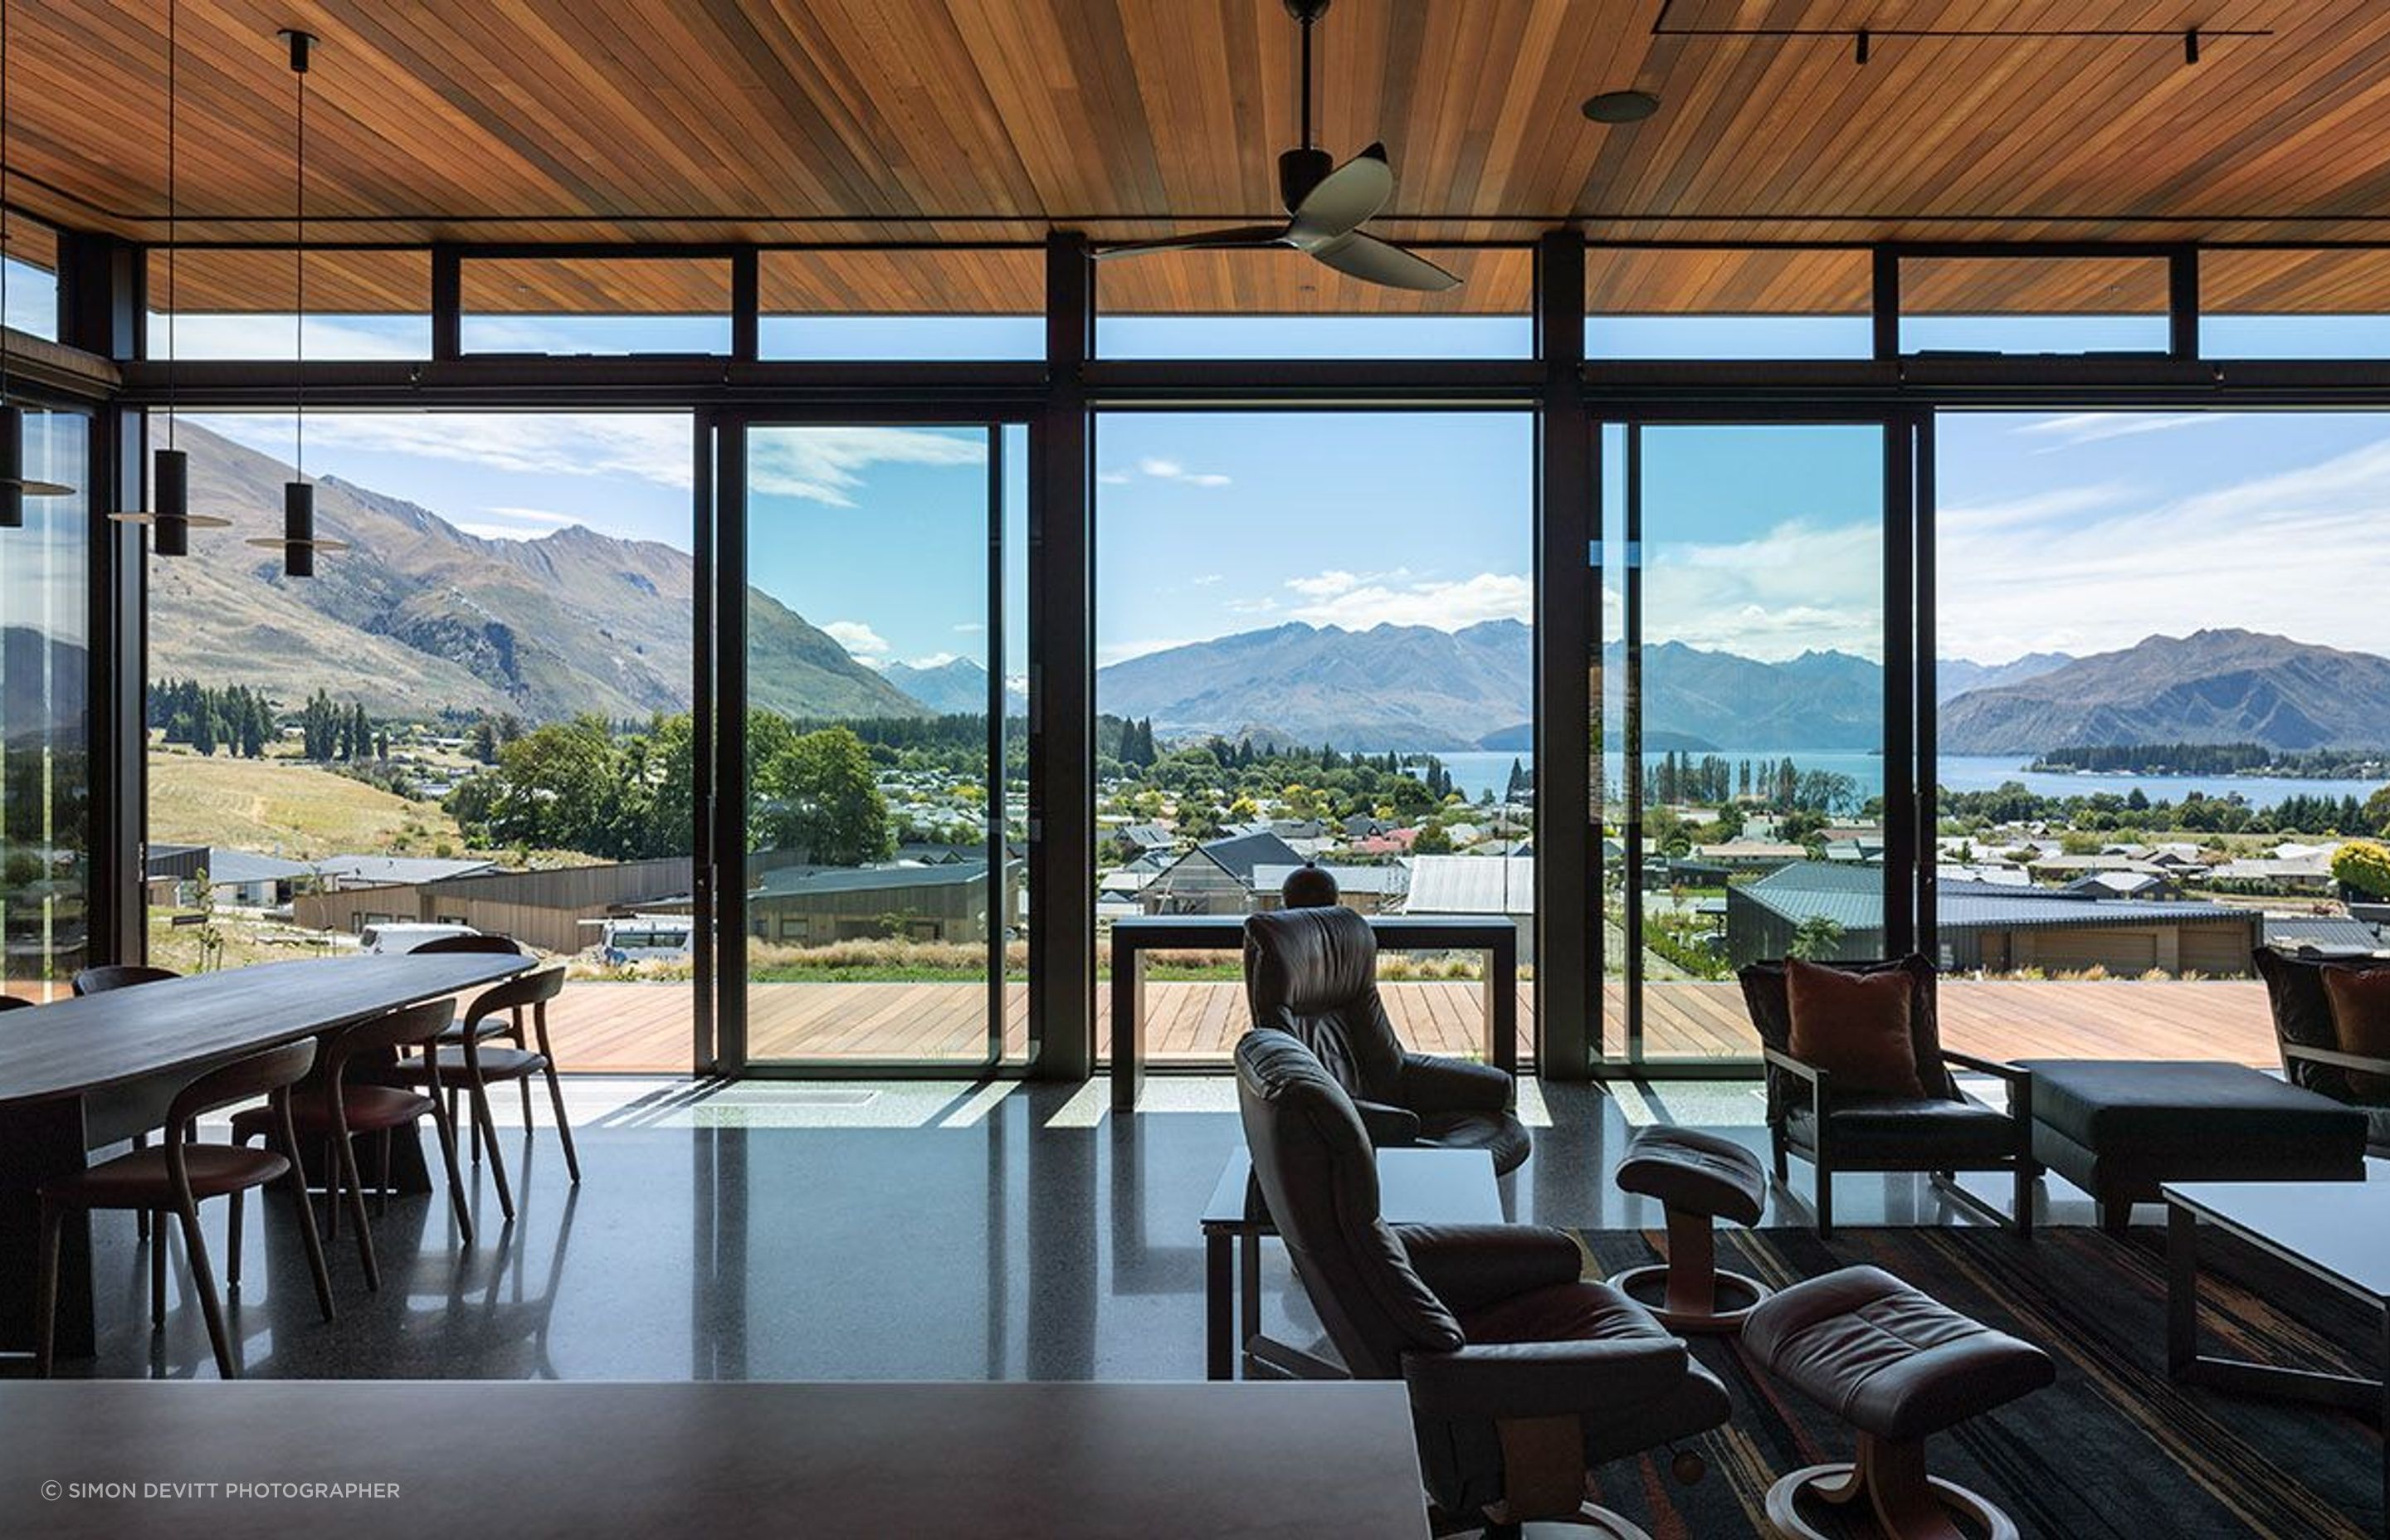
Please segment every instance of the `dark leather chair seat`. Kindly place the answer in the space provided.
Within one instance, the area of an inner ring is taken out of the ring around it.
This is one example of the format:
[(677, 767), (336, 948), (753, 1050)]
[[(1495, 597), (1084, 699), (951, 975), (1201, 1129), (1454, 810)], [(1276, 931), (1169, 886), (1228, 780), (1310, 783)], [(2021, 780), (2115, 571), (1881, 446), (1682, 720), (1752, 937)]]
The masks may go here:
[[(539, 1052), (497, 1046), (479, 1046), (476, 1055), (482, 1079), (487, 1082), (520, 1078), (546, 1071), (549, 1060)], [(437, 1048), (438, 1078), (463, 1084), (469, 1077), (462, 1044), (443, 1044)], [(430, 1076), (419, 1061), (410, 1061), (399, 1071), (401, 1079), (422, 1080)]]
[[(1996, 1161), (2014, 1151), (2018, 1127), (2011, 1115), (1961, 1094), (1961, 1099), (1917, 1098), (1866, 1093), (1838, 1093), (1831, 1111), (1834, 1144), (1839, 1154), (1857, 1160), (1910, 1159), (1921, 1164), (1972, 1161)], [(1786, 1110), (1787, 1130), (1797, 1144), (1815, 1147), (1814, 1118), (1806, 1109), (1796, 1107)]]
[(1590, 1468), (1721, 1425), (1731, 1410), (1724, 1386), (1642, 1308), (1615, 1289), (1581, 1279), (1585, 1255), (1567, 1233), (1534, 1226), (1390, 1226), (1382, 1221), (1370, 1136), (1347, 1092), (1317, 1056), (1289, 1033), (1262, 1027), (1244, 1034), (1236, 1047), (1240, 1110), (1257, 1184), (1311, 1304), (1353, 1378), (1407, 1382), (1425, 1480), (1443, 1533), (1481, 1528), (1496, 1509), (1507, 1522), (1581, 1516)]
[(1409, 1051), (1398, 1038), (1380, 995), (1375, 974), (1377, 943), (1367, 918), (1347, 907), (1318, 907), (1262, 912), (1247, 918), (1244, 929), (1244, 975), (1253, 1025), (1285, 1032), (1302, 1043), (1351, 1097), (1373, 1145), (1383, 1147), (1424, 1146), (1487, 1149), (1499, 1174), (1520, 1167), (1532, 1152), (1532, 1136), (1509, 1109), (1514, 1088), (1511, 1076), (1493, 1065)]
[(1764, 1211), (1767, 1190), (1766, 1169), (1757, 1156), (1729, 1138), (1682, 1126), (1656, 1125), (1636, 1134), (1614, 1176), (1621, 1190), (1654, 1198), (1667, 1207), (1745, 1226), (1756, 1225)]
[[(171, 1190), (167, 1159), (163, 1146), (137, 1150), (45, 1184), (43, 1190), (61, 1202), (86, 1208), (113, 1209), (155, 1209), (161, 1191)], [(289, 1170), (289, 1162), (281, 1154), (225, 1145), (192, 1144), (184, 1146), (191, 1190), (195, 1200), (222, 1196), (278, 1180)]]
[(2054, 1382), (2055, 1369), (2044, 1351), (1957, 1313), (1880, 1268), (1857, 1265), (1787, 1288), (1754, 1311), (1744, 1325), (1743, 1342), (1764, 1368), (1842, 1417), (1860, 1432), (1889, 1440), (1915, 1441)]
[(1518, 1118), (1506, 1110), (1420, 1113), (1416, 1144), (1448, 1149), (1484, 1149), (1491, 1153), (1497, 1174), (1522, 1166), (1532, 1152), (1532, 1136)]

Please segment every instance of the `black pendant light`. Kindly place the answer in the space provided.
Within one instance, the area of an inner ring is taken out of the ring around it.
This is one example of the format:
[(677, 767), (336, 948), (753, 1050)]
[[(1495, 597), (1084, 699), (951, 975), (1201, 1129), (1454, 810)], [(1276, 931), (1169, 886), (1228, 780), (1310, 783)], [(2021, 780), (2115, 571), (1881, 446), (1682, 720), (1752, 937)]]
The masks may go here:
[[(23, 499), (71, 495), (74, 488), (59, 483), (25, 478), (23, 466), (24, 414), (9, 398), (7, 391), (7, 357), (10, 350), (4, 338), (0, 340), (0, 528), (22, 528), (24, 521)], [(7, 0), (0, 0), (0, 322), (6, 322), (7, 277), (6, 253), (8, 234), (7, 144)]]
[(306, 78), (316, 37), (303, 31), (287, 28), (278, 34), (288, 42), (289, 65), (296, 80), (295, 320), (297, 338), (294, 386), (294, 478), (284, 486), (284, 533), (279, 537), (251, 538), (249, 545), (283, 550), (286, 577), (313, 577), (316, 553), (347, 550), (348, 543), (315, 537), (314, 487), (304, 478), (303, 458), (304, 404), (305, 122)]
[(166, 444), (154, 452), (148, 508), (110, 513), (111, 521), (152, 526), (151, 552), (161, 557), (180, 557), (188, 553), (188, 532), (192, 527), (217, 528), (229, 526), (230, 519), (189, 513), (187, 456), (175, 446), (175, 327), (178, 306), (178, 187), (177, 181), (178, 53), (176, 0), (169, 0), (167, 50), (167, 186)]

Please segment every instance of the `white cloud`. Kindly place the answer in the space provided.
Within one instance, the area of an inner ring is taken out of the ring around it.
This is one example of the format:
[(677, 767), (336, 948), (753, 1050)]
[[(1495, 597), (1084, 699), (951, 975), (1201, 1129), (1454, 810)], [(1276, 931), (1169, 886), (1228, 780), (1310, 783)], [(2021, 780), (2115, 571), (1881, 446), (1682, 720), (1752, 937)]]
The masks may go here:
[(2011, 430), (2023, 435), (2055, 437), (2062, 442), (2037, 453), (2050, 453), (2063, 448), (2217, 421), (2217, 414), (2203, 413), (2156, 414), (2141, 413), (2098, 412), (2063, 415), (2021, 425)]
[(1223, 574), (1216, 572), (1197, 575), (1189, 580), (1192, 586), (1202, 587), (1215, 584), (1223, 580)]
[(1967, 517), (1946, 519), (1937, 555), (1940, 574), (1939, 640), (1943, 653), (1995, 662), (2049, 648), (2078, 653), (2127, 647), (2152, 634), (2181, 635), (2203, 627), (2237, 626), (2366, 652), (2382, 652), (2380, 568), (2367, 557), (2379, 548), (2384, 508), (2390, 504), (2390, 435), (2312, 465), (2247, 476), (2185, 496), (2128, 495), (2080, 506), (2072, 517), (2052, 515), (2024, 530)]
[(823, 623), (820, 628), (859, 661), (868, 661), (885, 655), (890, 649), (890, 644), (866, 622), (848, 620), (834, 620)]
[[(173, 318), (173, 353), (181, 359), (289, 361), (294, 357), (295, 331), (290, 314), (206, 314), (186, 313)], [(305, 323), (304, 346), (310, 360), (373, 361), (426, 359), (430, 352), (429, 317), (337, 317), (311, 315)], [(166, 356), (168, 326), (164, 314), (152, 314), (150, 334), (158, 356)]]
[(957, 661), (962, 656), (955, 652), (943, 650), (906, 661), (906, 666), (919, 670), (931, 670), (940, 668)]
[(511, 520), (561, 526), (573, 525), (581, 521), (577, 515), (557, 511), (530, 507), (508, 506), (494, 506), (483, 509), (486, 513)]
[(983, 634), (986, 627), (981, 622), (968, 622), (955, 624), (952, 629), (956, 634), (966, 635), (974, 635)]
[[(1201, 488), (1217, 488), (1231, 485), (1232, 478), (1224, 473), (1189, 470), (1181, 461), (1161, 456), (1145, 456), (1137, 461), (1136, 471), (1150, 479), (1166, 481)], [(1115, 468), (1099, 471), (1096, 479), (1099, 483), (1115, 485), (1127, 484), (1135, 479), (1129, 471)]]
[(1307, 602), (1290, 609), (1292, 617), (1317, 624), (1365, 630), (1382, 624), (1427, 626), (1448, 631), (1498, 619), (1530, 620), (1533, 607), (1533, 581), (1525, 575), (1484, 572), (1458, 580), (1411, 580), (1400, 571), (1364, 578), (1333, 570), (1315, 577), (1289, 580), (1287, 586), (1306, 597)]
[(1750, 540), (1715, 543), (1656, 543), (1648, 545), (1644, 583), (1644, 639), (1648, 645), (1670, 641), (1767, 661), (1783, 661), (1808, 650), (1839, 650), (1872, 659), (1882, 655), (1882, 536), (1875, 521), (1824, 525), (1790, 520)]
[(863, 473), (876, 464), (953, 466), (983, 464), (985, 457), (985, 435), (914, 429), (858, 427), (808, 427), (759, 430), (750, 434), (749, 484), (755, 492), (816, 501), (837, 507), (854, 507), (852, 493), (863, 485)]
[[(465, 464), (487, 469), (559, 477), (631, 479), (686, 492), (691, 484), (691, 423), (681, 414), (539, 414), (315, 411), (307, 416), (306, 428), (311, 452), (319, 448), (392, 455)], [(193, 421), (264, 453), (288, 456), (290, 422), (287, 415), (194, 415)]]

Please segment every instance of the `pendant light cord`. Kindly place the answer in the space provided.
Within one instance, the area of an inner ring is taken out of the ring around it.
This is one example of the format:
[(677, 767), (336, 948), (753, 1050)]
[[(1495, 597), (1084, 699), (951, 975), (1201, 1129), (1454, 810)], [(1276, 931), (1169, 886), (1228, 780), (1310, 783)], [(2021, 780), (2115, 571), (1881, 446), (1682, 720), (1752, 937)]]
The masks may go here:
[(305, 121), (307, 97), (306, 83), (309, 42), (302, 32), (292, 38), (292, 64), (297, 79), (296, 147), (294, 329), (295, 385), (294, 470), (298, 480), (304, 481), (304, 414), (305, 410), (304, 348), (306, 230)]
[(167, 155), (168, 241), (166, 331), (167, 348), (167, 448), (173, 449), (176, 442), (176, 326), (179, 307), (177, 160), (178, 52), (177, 25), (180, 0), (168, 0), (168, 134)]

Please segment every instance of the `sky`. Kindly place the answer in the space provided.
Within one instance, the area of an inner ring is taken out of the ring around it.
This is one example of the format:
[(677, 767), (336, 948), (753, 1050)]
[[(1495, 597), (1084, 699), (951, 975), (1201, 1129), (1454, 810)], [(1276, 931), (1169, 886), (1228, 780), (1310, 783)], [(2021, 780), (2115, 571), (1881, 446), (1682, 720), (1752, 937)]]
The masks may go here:
[[(2390, 417), (2350, 414), (1950, 413), (1938, 424), (1942, 653), (1998, 663), (2032, 650), (2098, 651), (2211, 625), (2238, 625), (2359, 650), (2381, 650), (2374, 578), (2347, 553), (2375, 549), (2390, 492)], [(1523, 413), (1106, 413), (1097, 422), (1099, 661), (1280, 623), (1459, 626), (1531, 615), (1533, 432)], [(1881, 657), (1881, 433), (1870, 427), (1652, 427), (1644, 433), (1645, 636), (1778, 661), (1815, 648)], [(876, 667), (985, 655), (986, 433), (980, 430), (817, 428), (755, 434), (752, 579)], [(569, 523), (689, 548), (690, 425), (684, 415), (318, 414), (309, 415), (308, 467), (418, 502), (478, 535), (533, 539)], [(1398, 319), (1317, 320), (1296, 335), (1244, 321), (1191, 321), (1209, 343), (1116, 316), (1105, 322), (1113, 353), (1177, 347), (1223, 354), (1290, 344), (1378, 356), (1513, 351), (1507, 317), (1468, 327)], [(310, 355), (419, 355), (405, 318), (311, 317)], [(186, 354), (269, 350), (258, 317), (211, 338), (211, 317), (183, 316), (177, 329)], [(288, 414), (200, 417), (242, 442), (289, 456)], [(1017, 550), (1026, 443), (1014, 429), (1004, 499)], [(878, 318), (889, 349), (924, 353), (954, 338)], [(1621, 549), (1617, 429), (1608, 430), (1610, 550)], [(1772, 348), (1781, 324), (1753, 322), (1749, 352)], [(1018, 572), (1007, 673), (1021, 668)], [(1704, 325), (1701, 346), (1731, 353), (1735, 339)]]

